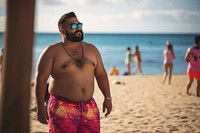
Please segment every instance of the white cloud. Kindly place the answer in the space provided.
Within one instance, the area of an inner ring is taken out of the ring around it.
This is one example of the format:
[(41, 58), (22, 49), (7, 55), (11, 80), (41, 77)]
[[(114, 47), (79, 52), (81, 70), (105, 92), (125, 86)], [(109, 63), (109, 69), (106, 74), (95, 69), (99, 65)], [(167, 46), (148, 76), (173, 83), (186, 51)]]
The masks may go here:
[(62, 5), (62, 4), (67, 5), (92, 5), (96, 4), (94, 5), (101, 4), (112, 4), (110, 5), (117, 4), (126, 3), (128, 2), (141, 3), (141, 1), (147, 1), (145, 0), (138, 1), (136, 0), (73, 0), (73, 2), (70, 0), (40, 0), (42, 1), (38, 1), (40, 2), (47, 5), (53, 5), (57, 4)]
[[(132, 12), (131, 11), (130, 15), (133, 19), (134, 20), (140, 21), (145, 20), (152, 21), (160, 19), (161, 22), (163, 18), (163, 21), (167, 21), (166, 22), (170, 21), (177, 22), (181, 22), (186, 20), (188, 21), (192, 21), (192, 19), (196, 19), (199, 18), (200, 20), (200, 12), (194, 11), (178, 10), (136, 10)], [(152, 18), (157, 18), (155, 19), (150, 19)], [(149, 19), (146, 19), (147, 18)]]
[(139, 9), (143, 9), (149, 7), (149, 6), (151, 2), (150, 0), (140, 0), (142, 1), (136, 3), (138, 4), (134, 5)]
[(48, 5), (59, 5), (63, 4), (63, 1), (61, 0), (43, 0), (43, 2), (42, 0), (43, 4)]
[[(200, 31), (200, 26), (197, 25), (200, 23), (200, 11), (196, 8), (192, 8), (195, 2), (184, 0), (188, 3), (181, 2), (181, 0), (177, 1), (169, 0), (165, 1), (157, 0), (72, 0), (36, 0), (37, 4), (36, 6), (35, 31), (40, 32), (58, 32), (57, 23), (61, 15), (65, 13), (70, 11), (74, 11), (77, 15), (79, 20), (84, 23), (84, 31), (89, 32), (110, 32), (114, 31), (118, 32), (145, 31), (151, 31), (158, 30), (162, 31), (166, 30), (177, 30), (183, 28), (183, 29), (192, 30), (196, 27), (196, 31)], [(5, 18), (1, 17), (0, 20), (0, 32), (5, 27), (4, 22), (5, 24)], [(1, 3), (6, 0), (0, 0), (0, 9), (2, 4)], [(0, 12), (0, 15), (4, 16), (6, 14)], [(189, 26), (194, 28), (187, 28), (183, 26)]]
[(102, 2), (113, 4), (118, 4), (127, 0), (102, 0)]
[(69, 6), (73, 5), (77, 6), (75, 5), (81, 5), (96, 4), (100, 2), (97, 0), (72, 0), (74, 1), (70, 0), (42, 0), (42, 2), (41, 0), (42, 4), (49, 5), (71, 5)]
[(6, 24), (5, 20), (6, 22), (6, 17), (4, 16), (0, 16), (0, 31), (5, 31), (5, 22)]
[(41, 32), (43, 31), (48, 32), (58, 31), (58, 27), (57, 25), (59, 18), (59, 16), (51, 14), (41, 14), (41, 15), (39, 14), (35, 19), (35, 30)]
[(0, 5), (5, 5), (6, 4), (6, 0), (0, 0)]

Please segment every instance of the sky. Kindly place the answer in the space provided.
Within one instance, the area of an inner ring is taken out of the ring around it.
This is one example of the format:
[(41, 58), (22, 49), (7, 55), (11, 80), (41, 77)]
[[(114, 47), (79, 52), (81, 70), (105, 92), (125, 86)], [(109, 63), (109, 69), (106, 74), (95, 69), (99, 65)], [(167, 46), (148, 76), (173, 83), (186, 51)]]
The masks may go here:
[[(83, 23), (83, 28), (84, 32), (89, 33), (200, 33), (200, 0), (36, 0), (35, 15), (35, 32), (51, 32), (58, 33), (57, 23), (60, 17), (67, 12), (74, 11), (78, 17), (79, 21)], [(0, 0), (0, 32), (5, 31), (6, 17), (6, 0)]]

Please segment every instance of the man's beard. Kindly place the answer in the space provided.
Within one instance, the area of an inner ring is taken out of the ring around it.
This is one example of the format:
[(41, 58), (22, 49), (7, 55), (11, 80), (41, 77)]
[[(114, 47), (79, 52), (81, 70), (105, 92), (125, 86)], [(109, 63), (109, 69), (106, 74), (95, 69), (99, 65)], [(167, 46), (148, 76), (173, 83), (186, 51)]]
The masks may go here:
[[(70, 33), (66, 31), (65, 36), (66, 34), (66, 38), (70, 41), (75, 42), (79, 42), (83, 40), (84, 39), (83, 32), (80, 30), (75, 31), (74, 33)], [(77, 31), (78, 32), (81, 32), (81, 36), (76, 36)]]

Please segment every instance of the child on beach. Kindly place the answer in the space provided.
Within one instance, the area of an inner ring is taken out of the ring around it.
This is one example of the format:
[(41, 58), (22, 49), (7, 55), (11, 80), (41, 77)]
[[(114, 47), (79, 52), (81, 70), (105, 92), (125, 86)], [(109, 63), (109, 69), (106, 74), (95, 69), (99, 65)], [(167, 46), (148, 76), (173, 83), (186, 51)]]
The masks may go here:
[(188, 64), (187, 73), (189, 80), (188, 78), (187, 87), (186, 93), (189, 94), (189, 91), (194, 80), (194, 77), (197, 81), (196, 94), (199, 98), (200, 94), (200, 35), (199, 35), (195, 37), (195, 40), (196, 46), (190, 47), (192, 48), (188, 48), (187, 53), (186, 51), (185, 59)]
[(166, 48), (163, 52), (164, 59), (163, 64), (164, 71), (163, 78), (163, 84), (164, 84), (169, 73), (169, 79), (168, 83), (169, 85), (171, 84), (171, 80), (173, 68), (173, 63), (175, 59), (175, 54), (173, 48), (173, 46), (170, 41), (166, 41)]
[(141, 59), (141, 55), (139, 49), (139, 48), (136, 44), (134, 52), (132, 56), (134, 57), (135, 64), (135, 68), (133, 72), (133, 74), (136, 74), (137, 71), (139, 70), (139, 71), (142, 76), (142, 71), (141, 64), (142, 60)]
[(119, 75), (119, 71), (117, 67), (115, 66), (113, 66), (110, 71), (109, 75)]

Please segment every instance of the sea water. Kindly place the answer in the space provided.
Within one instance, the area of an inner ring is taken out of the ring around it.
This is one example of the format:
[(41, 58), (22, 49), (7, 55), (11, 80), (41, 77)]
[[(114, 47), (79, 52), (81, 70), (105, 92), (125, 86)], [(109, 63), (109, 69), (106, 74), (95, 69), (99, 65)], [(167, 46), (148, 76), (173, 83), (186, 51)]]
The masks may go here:
[[(92, 44), (96, 46), (100, 52), (102, 57), (103, 62), (106, 70), (109, 73), (110, 68), (115, 65), (120, 71), (121, 76), (126, 70), (125, 62), (124, 64), (126, 48), (131, 47), (133, 53), (134, 50), (134, 46), (138, 44), (141, 54), (143, 75), (154, 75), (163, 74), (163, 51), (166, 47), (166, 40), (170, 40), (173, 45), (176, 58), (174, 64), (173, 74), (186, 74), (187, 64), (184, 59), (185, 54), (188, 48), (195, 45), (194, 38), (196, 34), (109, 34), (85, 33), (84, 36), (84, 41)], [(34, 54), (32, 72), (33, 78), (35, 74), (36, 64), (39, 56), (44, 49), (50, 45), (55, 43), (61, 41), (60, 33), (35, 33), (34, 45), (33, 54)], [(0, 33), (0, 47), (3, 48), (3, 33)], [(135, 66), (134, 60), (131, 65), (131, 69), (133, 70)]]

